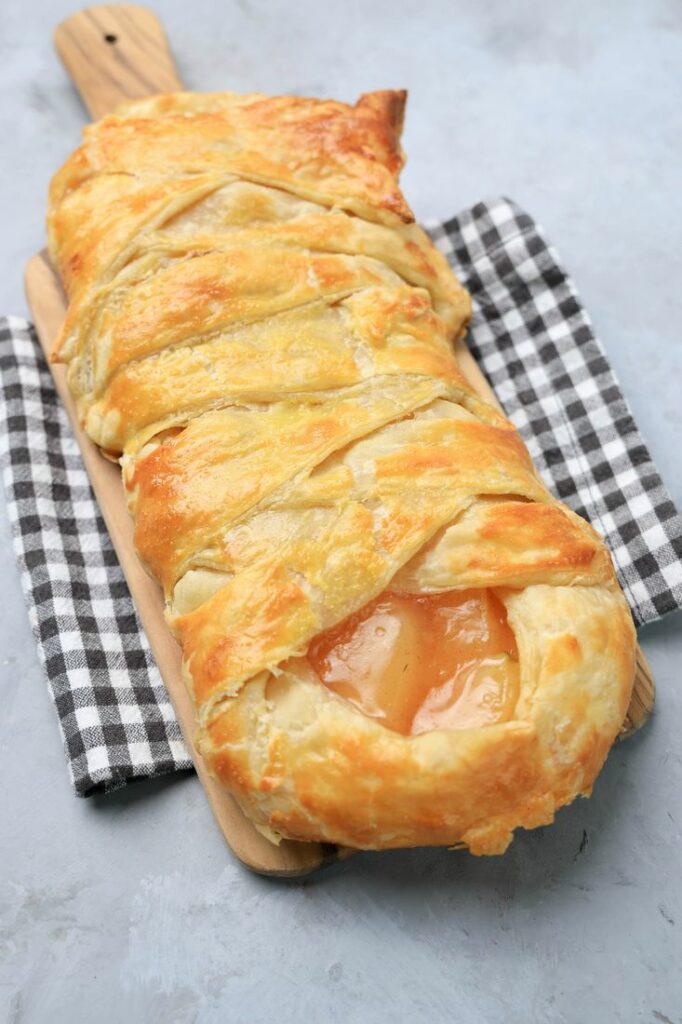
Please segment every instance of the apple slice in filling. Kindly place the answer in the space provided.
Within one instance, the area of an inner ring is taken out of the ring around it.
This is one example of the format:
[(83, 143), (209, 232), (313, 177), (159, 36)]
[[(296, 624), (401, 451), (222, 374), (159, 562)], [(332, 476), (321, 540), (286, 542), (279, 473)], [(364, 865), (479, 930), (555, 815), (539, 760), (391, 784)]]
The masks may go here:
[(431, 595), (400, 594), (387, 591), (362, 609), (315, 638), (308, 650), (307, 659), (325, 686), (392, 730), (412, 736), (436, 729), (479, 728), (511, 718), (518, 697), (519, 675), (517, 647), (502, 602), (488, 588)]

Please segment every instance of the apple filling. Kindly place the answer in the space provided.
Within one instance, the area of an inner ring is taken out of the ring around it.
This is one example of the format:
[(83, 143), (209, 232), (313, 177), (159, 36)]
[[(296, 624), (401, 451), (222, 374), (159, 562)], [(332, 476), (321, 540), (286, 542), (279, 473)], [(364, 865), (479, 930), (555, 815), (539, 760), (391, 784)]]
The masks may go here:
[(306, 657), (326, 687), (387, 727), (406, 735), (414, 735), (435, 729), (479, 728), (510, 719), (518, 697), (519, 679), (518, 653), (503, 603), (488, 589), (477, 589), (434, 595), (409, 595), (386, 592), (354, 614), (314, 639)]

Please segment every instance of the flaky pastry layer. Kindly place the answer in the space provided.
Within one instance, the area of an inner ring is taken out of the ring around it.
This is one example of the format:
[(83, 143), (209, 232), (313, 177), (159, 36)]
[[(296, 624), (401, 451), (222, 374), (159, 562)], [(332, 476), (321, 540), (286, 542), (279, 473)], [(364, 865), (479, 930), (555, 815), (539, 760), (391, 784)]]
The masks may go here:
[[(452, 346), (467, 328), (471, 302), (442, 255), (416, 224), (397, 184), (404, 92), (366, 94), (355, 105), (291, 97), (183, 93), (133, 102), (86, 129), (84, 142), (52, 180), (48, 224), (50, 250), (69, 295), (69, 311), (54, 354), (68, 363), (68, 378), (85, 430), (100, 447), (120, 459), (140, 557), (164, 587), (169, 625), (182, 644), (187, 682), (196, 704), (201, 753), (253, 821), (269, 835), (371, 848), (428, 844), (463, 844), (476, 853), (501, 853), (515, 828), (547, 823), (561, 804), (589, 791), (626, 712), (634, 671), (634, 629), (604, 544), (591, 528), (548, 494), (512, 424), (475, 394), (457, 368)], [(304, 657), (312, 640), (383, 592), (426, 594), (491, 586), (505, 605), (520, 655), (520, 695), (511, 721), (478, 729), (438, 730), (412, 737), (395, 734), (325, 689)]]

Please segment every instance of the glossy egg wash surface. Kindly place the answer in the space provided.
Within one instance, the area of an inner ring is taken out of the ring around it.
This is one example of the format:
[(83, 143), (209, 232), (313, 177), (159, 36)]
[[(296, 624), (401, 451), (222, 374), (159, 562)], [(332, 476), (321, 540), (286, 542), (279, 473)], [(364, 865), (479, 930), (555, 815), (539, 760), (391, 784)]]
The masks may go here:
[(441, 728), (450, 729), (480, 728), (510, 719), (518, 698), (519, 680), (518, 651), (502, 602), (488, 589), (429, 595), (406, 595), (387, 591), (352, 616), (315, 638), (308, 652), (308, 660), (325, 686), (389, 728), (406, 735), (414, 735)]

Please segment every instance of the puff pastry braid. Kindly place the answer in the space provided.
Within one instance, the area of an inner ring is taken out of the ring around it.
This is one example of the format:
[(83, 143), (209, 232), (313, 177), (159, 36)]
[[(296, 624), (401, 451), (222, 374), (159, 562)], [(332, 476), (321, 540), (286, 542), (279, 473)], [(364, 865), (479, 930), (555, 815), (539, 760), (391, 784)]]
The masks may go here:
[[(461, 843), (476, 853), (503, 852), (515, 828), (549, 823), (557, 807), (589, 791), (626, 712), (634, 672), (634, 630), (608, 555), (596, 532), (548, 494), (513, 426), (475, 394), (457, 369), (451, 343), (467, 329), (470, 299), (412, 215), (397, 185), (404, 93), (376, 91), (354, 105), (301, 98), (182, 93), (133, 102), (85, 130), (84, 142), (52, 180), (48, 240), (71, 302), (55, 357), (68, 362), (68, 379), (89, 437), (121, 462), (140, 556), (165, 589), (168, 623), (182, 645), (188, 685), (196, 703), (201, 753), (256, 825), (270, 835), (372, 848)], [(499, 646), (477, 648), (454, 705), (481, 684), (480, 665), (493, 695), (473, 701), (473, 718), (416, 713), (399, 727), (387, 720), (386, 704), (409, 700), (429, 664), (440, 680), (457, 621), (470, 639), (483, 634), (470, 615), (489, 614)], [(398, 623), (386, 680), (372, 653), (355, 660), (367, 621), (373, 623), (373, 643)], [(353, 665), (389, 694), (381, 708), (364, 707), (354, 688)], [(402, 644), (410, 693), (398, 695)], [(425, 659), (411, 664), (416, 643)]]

